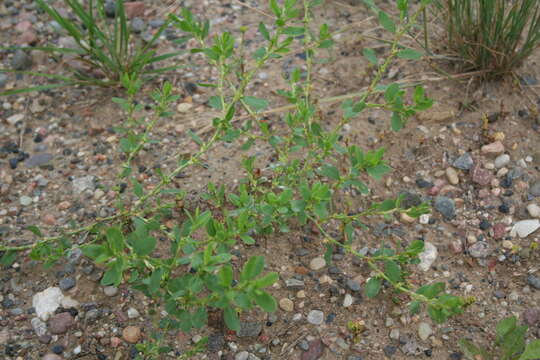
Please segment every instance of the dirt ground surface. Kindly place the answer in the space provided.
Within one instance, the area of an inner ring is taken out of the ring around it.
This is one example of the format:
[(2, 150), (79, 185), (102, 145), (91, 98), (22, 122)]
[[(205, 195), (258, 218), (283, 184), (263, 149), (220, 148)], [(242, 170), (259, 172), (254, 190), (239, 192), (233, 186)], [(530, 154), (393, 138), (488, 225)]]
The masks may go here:
[[(528, 340), (540, 338), (540, 293), (539, 230), (520, 238), (509, 231), (521, 221), (540, 218), (540, 120), (537, 110), (540, 105), (540, 54), (537, 50), (514, 75), (495, 82), (482, 82), (468, 75), (450, 79), (440, 71), (457, 74), (457, 66), (435, 55), (416, 62), (401, 60), (391, 66), (383, 82), (424, 83), (428, 96), (436, 100), (434, 107), (412, 118), (400, 133), (390, 131), (389, 114), (382, 111), (364, 112), (343, 130), (343, 138), (368, 150), (384, 146), (393, 171), (380, 182), (371, 182), (372, 195), (353, 199), (360, 209), (371, 202), (407, 192), (407, 199), (439, 201), (430, 215), (414, 221), (405, 217), (365, 219), (370, 231), (359, 231), (353, 247), (364, 252), (384, 242), (394, 244), (420, 239), (435, 245), (438, 257), (426, 272), (413, 266), (411, 281), (420, 285), (442, 280), (454, 295), (475, 296), (475, 303), (443, 325), (434, 324), (425, 312), (411, 317), (406, 307), (406, 299), (386, 289), (376, 299), (367, 299), (362, 288), (371, 271), (349, 254), (335, 252), (332, 263), (314, 271), (312, 261), (324, 253), (320, 235), (306, 228), (260, 240), (255, 246), (237, 245), (233, 265), (240, 267), (250, 255), (266, 255), (267, 270), (279, 272), (280, 280), (270, 291), (281, 304), (293, 303), (292, 309), (282, 305), (274, 315), (256, 311), (242, 314), (242, 333), (211, 328), (188, 334), (173, 332), (166, 335), (174, 350), (162, 358), (175, 358), (202, 336), (209, 336), (208, 350), (193, 359), (424, 359), (463, 359), (457, 341), (465, 337), (483, 345), (493, 343), (495, 323), (513, 314), (529, 326)], [(72, 224), (90, 224), (94, 218), (112, 215), (120, 165), (117, 136), (113, 130), (125, 116), (110, 97), (123, 95), (115, 89), (73, 87), (1, 98), (0, 116), (0, 244), (18, 246), (35, 240), (26, 227), (36, 224), (48, 235), (55, 235)], [(142, 339), (148, 339), (154, 327), (150, 301), (124, 284), (117, 288), (105, 288), (98, 283), (103, 271), (78, 253), (48, 269), (24, 256), (0, 272), (0, 359), (132, 359), (138, 353), (122, 332), (130, 325), (142, 331)], [(159, 180), (152, 169), (159, 164), (165, 173), (175, 165), (175, 154), (193, 152), (197, 148), (187, 133), (188, 128), (204, 137), (214, 115), (207, 103), (212, 91), (192, 84), (215, 81), (215, 75), (199, 54), (185, 53), (174, 60), (186, 67), (145, 84), (137, 101), (150, 104), (150, 92), (164, 80), (171, 81), (180, 97), (173, 118), (159, 123), (151, 135), (162, 142), (146, 147), (137, 161), (138, 179), (147, 189)], [(362, 53), (364, 47), (376, 48), (381, 58), (389, 49), (371, 37), (387, 36), (364, 6), (349, 2), (327, 0), (316, 13), (315, 24), (328, 23), (332, 31), (343, 29), (331, 51), (322, 51), (314, 72), (314, 95), (325, 99), (362, 91), (371, 79), (372, 71)], [(54, 31), (54, 25), (33, 1), (3, 1), (0, 5), (0, 41), (2, 46), (69, 42), (65, 34)], [(272, 22), (265, 1), (201, 1), (183, 1), (196, 15), (211, 19), (214, 33), (230, 29), (237, 36), (239, 26), (248, 26), (246, 52), (254, 51), (264, 40), (257, 30), (259, 21)], [(234, 144), (219, 144), (204, 157), (205, 167), (191, 168), (176, 179), (176, 187), (187, 190), (194, 200), (203, 192), (208, 181), (233, 189), (242, 175), (241, 160), (245, 154)], [(282, 74), (304, 64), (300, 49), (284, 59), (272, 62), (258, 74), (247, 94), (268, 99), (273, 109), (286, 104), (275, 92), (286, 87)], [(65, 311), (72, 314), (65, 328), (37, 320), (32, 301), (36, 294), (55, 286), (77, 303)], [(173, 6), (163, 1), (144, 1), (141, 36), (156, 30), (156, 24)], [(62, 63), (33, 50), (27, 71), (64, 71)], [(37, 85), (44, 79), (0, 72), (0, 89)], [(430, 23), (432, 51), (445, 55), (443, 28), (438, 18)], [(340, 102), (321, 102), (320, 110), (326, 125), (340, 121)], [(260, 145), (250, 150), (261, 164), (268, 164), (272, 155), (268, 146)], [(169, 41), (181, 34), (173, 28), (160, 43), (160, 52), (178, 48)], [(356, 340), (347, 328), (348, 321), (362, 321), (365, 329)], [(1, 50), (0, 59), (6, 68), (13, 66), (14, 50)], [(278, 127), (282, 113), (268, 113), (268, 120)], [(411, 35), (405, 40), (418, 48)], [(18, 162), (21, 152), (30, 156)], [(322, 324), (312, 320), (322, 314)]]

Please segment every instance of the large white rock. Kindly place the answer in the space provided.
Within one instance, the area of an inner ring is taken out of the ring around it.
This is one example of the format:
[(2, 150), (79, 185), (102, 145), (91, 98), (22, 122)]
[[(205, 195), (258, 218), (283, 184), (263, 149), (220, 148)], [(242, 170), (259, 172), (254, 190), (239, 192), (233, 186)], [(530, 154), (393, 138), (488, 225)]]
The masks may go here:
[(540, 220), (536, 219), (530, 219), (526, 220), (522, 220), (515, 223), (510, 232), (510, 234), (513, 238), (517, 234), (520, 238), (524, 238), (526, 237), (537, 230), (540, 226)]
[(43, 291), (35, 294), (32, 299), (32, 305), (36, 311), (36, 315), (43, 321), (47, 321), (57, 308), (61, 306), (66, 308), (75, 307), (79, 305), (77, 301), (63, 295), (59, 287), (49, 287)]
[(433, 244), (429, 242), (425, 242), (424, 245), (424, 249), (419, 255), (420, 262), (417, 266), (423, 271), (428, 271), (436, 259), (438, 255), (438, 253), (437, 249)]

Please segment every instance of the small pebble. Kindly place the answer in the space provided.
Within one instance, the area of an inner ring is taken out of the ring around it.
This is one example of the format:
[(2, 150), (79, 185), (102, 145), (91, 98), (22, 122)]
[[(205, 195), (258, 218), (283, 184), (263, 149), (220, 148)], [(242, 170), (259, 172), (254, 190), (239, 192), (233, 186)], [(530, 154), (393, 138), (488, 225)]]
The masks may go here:
[(141, 336), (141, 331), (139, 327), (135, 326), (128, 326), (122, 330), (122, 336), (123, 338), (126, 342), (134, 344), (138, 342), (140, 340)]
[(527, 205), (527, 210), (531, 217), (537, 218), (540, 217), (540, 206), (534, 203)]
[(499, 169), (504, 167), (509, 164), (510, 160), (510, 156), (507, 154), (502, 154), (497, 157), (494, 162), (495, 168)]
[(293, 312), (294, 310), (294, 302), (287, 298), (284, 298), (279, 301), (279, 305), (281, 309), (287, 312)]
[(324, 314), (322, 311), (318, 310), (313, 310), (308, 313), (307, 320), (310, 324), (317, 325), (319, 325), (323, 323), (324, 318)]
[(118, 292), (118, 288), (113, 286), (105, 286), (103, 290), (106, 296), (111, 297), (116, 296)]
[(326, 261), (321, 257), (316, 257), (310, 261), (310, 269), (316, 271), (321, 269), (325, 267), (326, 265)]
[(448, 167), (446, 170), (446, 175), (450, 184), (455, 185), (456, 185), (459, 183), (459, 179), (457, 171), (453, 168), (452, 167)]

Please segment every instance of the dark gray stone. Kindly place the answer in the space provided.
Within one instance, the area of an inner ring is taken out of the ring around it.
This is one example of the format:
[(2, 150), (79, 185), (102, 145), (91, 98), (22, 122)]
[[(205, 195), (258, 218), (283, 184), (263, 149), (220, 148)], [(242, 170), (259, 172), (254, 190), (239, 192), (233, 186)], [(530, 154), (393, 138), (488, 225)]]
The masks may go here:
[(36, 167), (44, 165), (48, 163), (53, 159), (53, 155), (48, 153), (41, 153), (30, 156), (25, 162), (25, 166), (29, 168)]
[(72, 288), (76, 285), (76, 283), (75, 279), (71, 277), (66, 277), (68, 278), (64, 278), (59, 281), (59, 286), (61, 290), (66, 291)]
[(238, 337), (255, 337), (259, 335), (261, 333), (262, 329), (262, 323), (258, 322), (241, 322), (240, 325), (240, 329), (238, 333)]
[(536, 289), (540, 290), (540, 278), (531, 274), (529, 274), (527, 278), (527, 283)]
[(361, 286), (359, 282), (357, 281), (351, 280), (353, 279), (348, 279), (346, 282), (347, 287), (352, 291), (354, 292), (358, 292), (361, 290)]
[(105, 2), (104, 8), (106, 16), (111, 17), (109, 18), (114, 18), (116, 14), (116, 5), (115, 1), (111, 0), (109, 0)]
[(529, 190), (529, 192), (532, 196), (539, 197), (540, 195), (540, 181), (536, 181), (536, 182), (532, 184)]
[(434, 205), (435, 209), (441, 213), (446, 220), (451, 220), (456, 217), (455, 216), (455, 205), (454, 200), (451, 199), (447, 197), (441, 196), (437, 196), (434, 200)]
[(22, 71), (20, 70), (25, 70), (29, 69), (32, 65), (32, 61), (31, 56), (22, 50), (18, 49), (15, 53), (10, 62), (12, 69)]
[(216, 352), (220, 351), (223, 347), (225, 342), (224, 337), (224, 335), (220, 333), (213, 333), (208, 337), (208, 341), (207, 345), (208, 351), (212, 352)]
[(136, 17), (131, 20), (131, 30), (135, 33), (140, 33), (145, 30), (146, 25), (142, 18)]

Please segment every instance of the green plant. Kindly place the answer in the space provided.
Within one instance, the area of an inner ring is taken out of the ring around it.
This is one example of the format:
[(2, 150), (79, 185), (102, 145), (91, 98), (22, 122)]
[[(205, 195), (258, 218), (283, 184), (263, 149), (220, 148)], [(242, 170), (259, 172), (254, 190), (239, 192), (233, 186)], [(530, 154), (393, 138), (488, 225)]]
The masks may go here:
[(496, 337), (494, 345), (495, 349), (491, 352), (481, 347), (475, 345), (471, 342), (465, 339), (460, 339), (459, 344), (466, 357), (471, 360), (490, 360), (496, 358), (502, 360), (534, 360), (540, 358), (540, 340), (535, 340), (525, 345), (525, 338), (528, 327), (525, 325), (519, 325), (515, 316), (501, 320), (496, 327)]
[(536, 0), (438, 0), (436, 3), (439, 14), (446, 19), (449, 46), (456, 51), (458, 56), (464, 61), (465, 70), (475, 70), (480, 71), (487, 77), (496, 77), (512, 71), (518, 66), (537, 48), (540, 41), (540, 3)]
[[(266, 42), (249, 57), (243, 50), (245, 27), (236, 36), (227, 31), (209, 38), (209, 22), (197, 20), (186, 8), (179, 15), (171, 14), (170, 19), (174, 25), (199, 42), (199, 47), (190, 51), (204, 55), (209, 64), (217, 70), (217, 81), (202, 85), (216, 90), (208, 103), (220, 113), (213, 120), (213, 133), (206, 135), (188, 132), (198, 149), (189, 155), (178, 154), (176, 167), (167, 173), (158, 168), (154, 171), (158, 181), (149, 189), (132, 175), (132, 163), (144, 146), (159, 141), (151, 137), (153, 128), (158, 121), (171, 115), (169, 106), (178, 99), (169, 83), (152, 93), (154, 117), (136, 118), (141, 106), (134, 103), (142, 82), (140, 78), (126, 74), (121, 78), (128, 97), (112, 99), (124, 109), (127, 120), (117, 131), (122, 136), (119, 145), (125, 160), (119, 175), (129, 191), (117, 190), (117, 213), (56, 237), (45, 237), (37, 227), (30, 228), (40, 238), (36, 243), (14, 247), (1, 246), (3, 264), (11, 263), (17, 251), (30, 250), (30, 257), (51, 263), (60, 259), (73, 246), (79, 246), (84, 254), (106, 269), (101, 282), (104, 286), (127, 282), (151, 298), (170, 315), (155, 322), (161, 330), (178, 329), (185, 331), (205, 326), (211, 313), (217, 314), (230, 329), (238, 331), (240, 324), (239, 314), (256, 306), (269, 313), (277, 310), (276, 302), (266, 289), (279, 279), (278, 273), (265, 272), (265, 258), (255, 255), (233, 267), (231, 249), (238, 244), (248, 247), (270, 235), (296, 230), (317, 232), (328, 263), (338, 246), (366, 262), (371, 270), (365, 291), (370, 298), (386, 291), (402, 295), (407, 298), (413, 313), (425, 306), (435, 322), (443, 322), (450, 316), (460, 313), (470, 301), (447, 293), (443, 282), (418, 287), (408, 281), (408, 266), (419, 263), (418, 255), (424, 248), (420, 239), (410, 243), (388, 244), (381, 240), (377, 250), (367, 254), (356, 252), (356, 230), (364, 228), (363, 219), (369, 216), (390, 217), (403, 212), (414, 218), (430, 211), (427, 203), (405, 206), (402, 196), (365, 206), (348, 199), (351, 194), (369, 195), (368, 181), (379, 179), (391, 170), (384, 160), (384, 148), (364, 150), (342, 138), (343, 128), (364, 110), (378, 108), (389, 111), (391, 127), (396, 131), (405, 125), (408, 117), (431, 106), (432, 102), (419, 85), (409, 92), (405, 86), (381, 83), (383, 75), (395, 58), (418, 59), (423, 55), (399, 44), (430, 1), (423, 0), (417, 10), (410, 13), (408, 0), (398, 0), (399, 17), (396, 21), (370, 1), (365, 1), (392, 37), (390, 51), (380, 60), (372, 49), (365, 49), (364, 53), (377, 69), (368, 88), (360, 93), (345, 97), (340, 118), (331, 126), (321, 117), (313, 91), (313, 69), (320, 51), (330, 48), (334, 41), (329, 27), (324, 24), (315, 29), (312, 24), (313, 10), (321, 0), (285, 0), (281, 5), (275, 0), (269, 0), (274, 20), (270, 26), (260, 22), (257, 29)], [(245, 175), (236, 189), (227, 192), (224, 184), (209, 184), (201, 202), (189, 203), (184, 191), (171, 185), (176, 176), (187, 169), (202, 166), (202, 157), (219, 142), (237, 143), (246, 154), (241, 162)], [(274, 127), (260, 113), (269, 106), (269, 101), (248, 94), (247, 89), (254, 76), (267, 63), (281, 58), (296, 46), (305, 54), (305, 72), (296, 67), (287, 78), (289, 88), (278, 91), (290, 105), (290, 111), (283, 115), (284, 127)], [(154, 343), (139, 344), (138, 348), (149, 358), (154, 358), (167, 349), (157, 335)], [(247, 153), (254, 144), (271, 146), (270, 163)], [(89, 242), (72, 245), (69, 238), (80, 233), (88, 234)], [(176, 218), (180, 222), (171, 227), (164, 225)], [(157, 242), (158, 237), (168, 242)]]
[[(1, 95), (9, 95), (24, 92), (36, 91), (63, 86), (75, 85), (116, 86), (121, 85), (121, 80), (124, 76), (135, 77), (154, 75), (178, 68), (178, 66), (151, 68), (156, 64), (177, 55), (181, 52), (174, 52), (158, 55), (153, 48), (157, 41), (169, 24), (165, 22), (149, 40), (135, 43), (126, 14), (123, 0), (116, 0), (115, 13), (114, 19), (108, 19), (105, 10), (105, 0), (89, 0), (85, 3), (80, 0), (63, 0), (75, 17), (74, 21), (68, 16), (64, 16), (54, 7), (50, 5), (44, 0), (36, 0), (38, 6), (50, 16), (76, 43), (76, 48), (70, 48), (55, 46), (38, 47), (33, 49), (44, 51), (54, 56), (60, 54), (73, 58), (74, 62), (80, 64), (71, 68), (73, 76), (63, 76), (56, 74), (48, 74), (27, 72), (31, 75), (40, 76), (59, 81), (56, 83), (12, 90), (1, 93)], [(74, 63), (67, 61), (68, 65)], [(184, 38), (177, 41), (185, 41)]]

